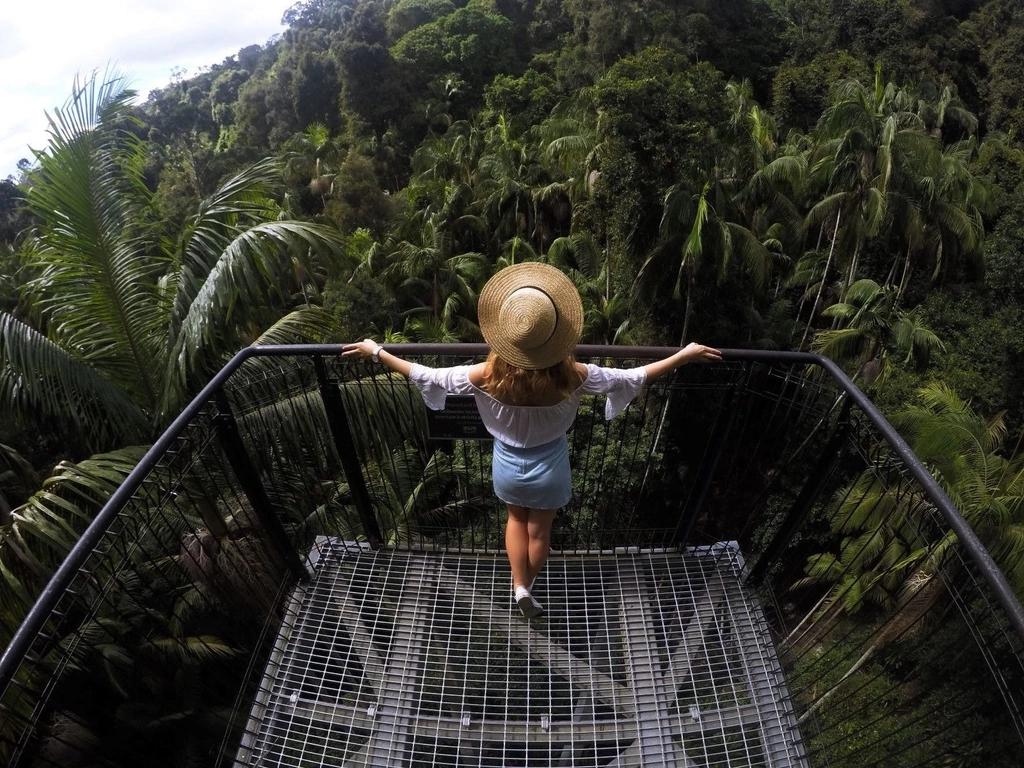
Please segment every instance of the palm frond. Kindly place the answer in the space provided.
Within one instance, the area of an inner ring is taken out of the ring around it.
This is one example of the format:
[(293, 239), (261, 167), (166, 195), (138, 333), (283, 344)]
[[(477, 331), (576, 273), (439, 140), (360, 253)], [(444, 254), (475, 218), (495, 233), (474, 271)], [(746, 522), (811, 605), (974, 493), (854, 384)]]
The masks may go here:
[(243, 652), (217, 637), (210, 635), (195, 635), (184, 637), (159, 637), (148, 640), (139, 646), (138, 653), (178, 664), (192, 664), (222, 661), (234, 658)]
[(85, 86), (78, 86), (70, 104), (51, 121), (50, 144), (36, 156), (39, 168), (27, 196), (27, 206), (40, 223), (26, 257), (36, 276), (27, 286), (34, 303), (46, 319), (52, 340), (90, 362), (91, 366), (119, 383), (136, 401), (152, 410), (158, 398), (159, 384), (156, 362), (162, 358), (162, 334), (166, 303), (156, 285), (170, 262), (149, 246), (144, 236), (151, 196), (145, 185), (144, 166), (146, 151), (141, 140), (126, 129), (128, 95), (121, 80), (98, 83), (95, 75)]
[(332, 315), (321, 307), (313, 305), (294, 310), (277, 321), (263, 332), (252, 342), (252, 346), (259, 346), (304, 343), (327, 343), (334, 335), (331, 326), (334, 321)]
[(758, 238), (747, 228), (737, 223), (727, 221), (725, 225), (729, 230), (731, 237), (732, 249), (738, 252), (745, 272), (751, 279), (756, 289), (760, 292), (768, 285), (772, 264), (772, 255)]
[(329, 251), (342, 245), (342, 239), (337, 231), (320, 225), (294, 221), (263, 222), (238, 234), (217, 257), (181, 319), (180, 330), (170, 350), (166, 376), (168, 382), (162, 404), (163, 412), (172, 411), (186, 392), (188, 383), (223, 352), (236, 346), (235, 335), (227, 332), (231, 322), (239, 323), (239, 315), (246, 307), (251, 311), (263, 305), (266, 292), (275, 286), (290, 266), (292, 257), (304, 258), (308, 252)]
[(869, 337), (862, 329), (855, 327), (821, 331), (815, 334), (811, 347), (814, 351), (827, 356), (838, 362), (843, 363), (858, 359), (867, 348)]
[(61, 347), (7, 313), (0, 313), (0, 400), (22, 419), (30, 423), (38, 417), (53, 418), (71, 426), (77, 438), (90, 448), (103, 448), (115, 443), (140, 441), (149, 435), (149, 417), (124, 390), (97, 372), (85, 361), (78, 359)]

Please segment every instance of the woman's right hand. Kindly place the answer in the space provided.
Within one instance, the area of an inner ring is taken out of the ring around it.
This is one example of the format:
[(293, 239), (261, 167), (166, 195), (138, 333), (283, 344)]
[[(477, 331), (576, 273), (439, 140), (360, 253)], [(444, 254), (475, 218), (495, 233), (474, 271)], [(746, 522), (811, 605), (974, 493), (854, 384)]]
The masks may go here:
[(356, 356), (364, 358), (370, 358), (377, 349), (379, 345), (374, 340), (367, 338), (362, 341), (350, 344), (344, 345), (342, 355), (345, 356)]
[(656, 362), (644, 366), (648, 381), (662, 376), (683, 365), (690, 363), (702, 363), (720, 361), (722, 358), (720, 350), (695, 343), (691, 343), (674, 354)]

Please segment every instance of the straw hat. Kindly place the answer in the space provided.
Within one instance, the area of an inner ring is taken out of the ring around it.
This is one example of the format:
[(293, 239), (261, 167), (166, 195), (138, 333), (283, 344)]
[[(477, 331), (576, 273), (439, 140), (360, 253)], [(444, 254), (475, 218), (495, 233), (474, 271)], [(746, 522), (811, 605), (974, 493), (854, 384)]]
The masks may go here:
[(571, 352), (581, 337), (583, 321), (583, 308), (579, 294), (570, 279), (555, 267), (537, 262), (524, 262), (501, 270), (488, 281), (479, 296), (478, 317), (482, 334), (494, 352), (509, 364), (529, 369), (547, 368), (565, 359)]

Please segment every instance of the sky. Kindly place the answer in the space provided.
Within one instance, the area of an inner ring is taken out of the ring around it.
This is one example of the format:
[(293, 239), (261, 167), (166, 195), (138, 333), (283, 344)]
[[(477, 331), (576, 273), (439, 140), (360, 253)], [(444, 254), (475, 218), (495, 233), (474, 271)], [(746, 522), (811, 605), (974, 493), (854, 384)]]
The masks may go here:
[(46, 145), (47, 114), (69, 99), (76, 72), (87, 78), (95, 70), (104, 71), (110, 64), (128, 76), (141, 101), (151, 90), (167, 85), (175, 69), (185, 68), (187, 77), (205, 66), (217, 64), (247, 45), (266, 43), (271, 36), (284, 32), (280, 17), (297, 0), (57, 0), (0, 0), (0, 179), (16, 173), (18, 160), (32, 157), (29, 146), (40, 150)]

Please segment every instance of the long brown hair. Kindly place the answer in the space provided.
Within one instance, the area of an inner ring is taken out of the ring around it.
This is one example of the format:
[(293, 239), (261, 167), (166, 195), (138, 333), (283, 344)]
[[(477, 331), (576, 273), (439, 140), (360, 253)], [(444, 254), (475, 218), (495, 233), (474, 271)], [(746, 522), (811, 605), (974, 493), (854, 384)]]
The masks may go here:
[(580, 385), (580, 377), (572, 353), (559, 363), (544, 369), (526, 369), (508, 363), (492, 351), (487, 358), (481, 389), (499, 401), (512, 405), (529, 405), (532, 398), (539, 393), (557, 392), (563, 399), (571, 394)]

